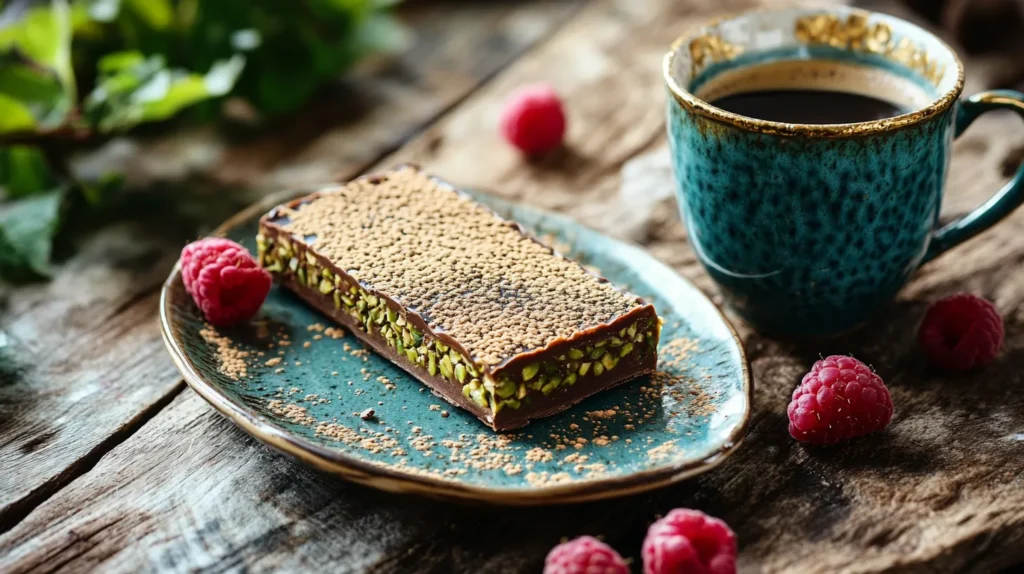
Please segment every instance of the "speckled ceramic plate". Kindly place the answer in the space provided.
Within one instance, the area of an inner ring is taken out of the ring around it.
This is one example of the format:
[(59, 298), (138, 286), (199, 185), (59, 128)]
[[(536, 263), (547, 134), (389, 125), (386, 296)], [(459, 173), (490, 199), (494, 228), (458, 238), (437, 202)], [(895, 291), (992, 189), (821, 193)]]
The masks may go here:
[[(285, 290), (275, 286), (254, 323), (217, 331), (205, 325), (175, 269), (164, 285), (161, 304), (161, 329), (171, 356), (188, 384), (213, 406), (259, 440), (316, 467), (354, 481), (385, 490), (509, 504), (533, 504), (590, 500), (629, 494), (669, 484), (713, 468), (735, 449), (747, 430), (753, 392), (746, 359), (736, 333), (719, 311), (697, 288), (640, 249), (589, 230), (566, 218), (478, 195), (479, 199), (507, 218), (514, 219), (549, 244), (655, 304), (665, 323), (661, 337), (659, 373), (591, 397), (564, 413), (532, 423), (527, 428), (499, 435), (484, 426), (473, 416), (442, 401), (411, 376), (370, 351), (350, 334), (340, 337), (330, 322)], [(253, 250), (258, 217), (275, 205), (313, 189), (274, 196), (227, 221), (218, 231)], [(376, 417), (364, 421), (358, 414), (373, 408)]]

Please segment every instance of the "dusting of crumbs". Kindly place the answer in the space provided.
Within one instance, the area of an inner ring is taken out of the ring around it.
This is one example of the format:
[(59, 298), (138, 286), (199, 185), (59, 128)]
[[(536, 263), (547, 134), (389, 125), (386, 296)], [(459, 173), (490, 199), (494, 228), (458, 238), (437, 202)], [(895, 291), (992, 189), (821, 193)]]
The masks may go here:
[[(628, 453), (654, 463), (668, 463), (686, 454), (675, 440), (655, 440), (640, 431), (660, 413), (671, 426), (676, 420), (705, 419), (714, 412), (714, 400), (690, 379), (660, 371), (610, 407), (568, 413), (566, 426), (545, 436), (535, 436), (528, 431), (501, 434), (462, 432), (442, 438), (427, 433), (412, 420), (405, 421), (404, 432), (386, 425), (377, 417), (373, 408), (352, 412), (344, 407), (318, 410), (319, 418), (309, 410), (326, 402), (324, 398), (303, 392), (299, 387), (281, 388), (267, 404), (269, 411), (293, 423), (311, 427), (317, 437), (382, 457), (368, 461), (373, 464), (406, 473), (457, 481), (472, 473), (493, 472), (516, 478), (535, 488), (605, 478), (629, 470), (619, 466), (619, 456), (604, 455), (603, 449), (620, 440)], [(686, 338), (665, 342), (662, 366), (677, 372), (683, 367), (688, 355), (696, 349), (696, 343)], [(386, 391), (394, 390), (394, 381), (363, 367), (361, 371), (368, 387), (353, 389), (355, 397), (363, 394), (374, 385), (383, 385)], [(440, 404), (430, 403), (426, 409), (433, 413), (447, 414)], [(410, 461), (410, 456), (437, 461), (440, 465)], [(356, 422), (341, 422), (341, 415), (355, 416)], [(668, 409), (667, 404), (681, 405), (675, 412)], [(662, 402), (666, 396), (675, 400), (669, 403)]]
[(220, 367), (220, 371), (235, 382), (248, 377), (248, 372), (246, 360), (250, 356), (249, 352), (236, 348), (230, 338), (220, 335), (213, 326), (208, 325), (199, 332), (207, 343), (215, 347)]
[[(567, 338), (580, 331), (609, 322), (641, 305), (640, 301), (595, 276), (576, 263), (552, 253), (551, 249), (523, 234), (519, 226), (505, 220), (415, 168), (406, 167), (382, 177), (357, 179), (296, 208), (280, 210), (289, 220), (280, 227), (295, 237), (316, 236), (316, 252), (332, 261), (369, 289), (388, 294), (407, 308), (421, 315), (434, 331), (442, 331), (461, 343), (477, 361), (493, 365), (522, 352), (543, 347), (560, 337)], [(459, 297), (451, 297), (451, 274), (459, 275)]]

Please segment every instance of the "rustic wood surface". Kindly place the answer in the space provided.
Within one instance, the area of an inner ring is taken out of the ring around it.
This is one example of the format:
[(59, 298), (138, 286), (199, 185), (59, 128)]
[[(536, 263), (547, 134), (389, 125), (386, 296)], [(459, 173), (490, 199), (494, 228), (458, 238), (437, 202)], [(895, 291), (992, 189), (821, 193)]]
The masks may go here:
[[(53, 284), (9, 293), (0, 343), (0, 571), (208, 571), (537, 572), (548, 549), (565, 536), (600, 535), (638, 565), (639, 547), (647, 524), (676, 505), (699, 508), (729, 521), (741, 541), (741, 571), (849, 571), (992, 572), (1024, 561), (1024, 211), (926, 267), (881, 317), (858, 333), (833, 341), (797, 345), (764, 338), (738, 324), (752, 362), (756, 393), (751, 434), (741, 449), (717, 470), (674, 487), (627, 499), (560, 508), (510, 509), (455, 505), (379, 493), (313, 472), (249, 438), (182, 386), (163, 352), (155, 325), (156, 289), (184, 239), (195, 233), (196, 218), (167, 221), (161, 234), (145, 223), (122, 224), (88, 236)], [(634, 238), (711, 294), (716, 291), (688, 247), (671, 199), (644, 203), (642, 224), (624, 232), (618, 215), (640, 200), (619, 190), (636, 186), (630, 160), (662, 167), (665, 151), (660, 56), (680, 30), (711, 15), (766, 3), (755, 0), (597, 0), (582, 7), (576, 3), (417, 3), (413, 15), (418, 29), (430, 30), (427, 50), (411, 52), (404, 65), (371, 70), (359, 85), (380, 100), (355, 119), (337, 118), (333, 126), (297, 121), (284, 144), (272, 137), (226, 153), (214, 176), (266, 187), (412, 160), (448, 179), (570, 214), (605, 231)], [(818, 354), (851, 353), (873, 364), (890, 385), (897, 413), (887, 433), (821, 450), (796, 444), (786, 434), (785, 407), (793, 386)], [(995, 364), (969, 375), (947, 376), (928, 370), (913, 341), (913, 330), (930, 299), (965, 289), (993, 299), (1007, 321), (1006, 351)], [(983, 116), (957, 144), (944, 213), (949, 216), (967, 211), (994, 192), (1019, 162), (1024, 129), (1014, 117)], [(548, 80), (565, 96), (571, 117), (567, 149), (535, 164), (526, 164), (500, 142), (493, 125), (504, 96), (518, 84)], [(969, 62), (969, 90), (988, 86), (1002, 69), (996, 61)], [(666, 181), (641, 184), (664, 190)]]

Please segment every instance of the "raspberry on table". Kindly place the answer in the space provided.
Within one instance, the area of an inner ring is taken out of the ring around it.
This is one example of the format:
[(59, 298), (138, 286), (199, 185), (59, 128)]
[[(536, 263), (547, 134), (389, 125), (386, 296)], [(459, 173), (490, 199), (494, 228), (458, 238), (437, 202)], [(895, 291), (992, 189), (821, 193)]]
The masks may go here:
[(992, 361), (998, 354), (1004, 340), (1004, 327), (1002, 318), (992, 303), (969, 293), (958, 293), (937, 301), (927, 310), (918, 332), (918, 340), (930, 362), (940, 368), (951, 371), (965, 371)]
[(731, 574), (736, 572), (737, 541), (734, 534), (724, 522), (696, 510), (686, 509), (675, 509), (650, 526), (642, 547), (644, 574)]
[(617, 552), (606, 544), (590, 536), (583, 536), (554, 547), (546, 557), (543, 574), (629, 574), (628, 566)]
[(794, 392), (788, 408), (789, 432), (796, 440), (814, 444), (834, 444), (843, 440), (883, 430), (889, 423), (894, 412), (890, 394), (882, 379), (866, 365), (853, 357), (843, 356), (830, 356), (815, 363)]
[(526, 155), (534, 156), (546, 153), (555, 149), (561, 145), (566, 131), (566, 119), (561, 100), (555, 91), (549, 86), (542, 84), (525, 86), (514, 93), (506, 102), (501, 121), (501, 131), (506, 140)]
[(258, 264), (244, 247), (233, 241), (222, 238), (206, 238), (187, 245), (181, 252), (181, 274), (186, 289), (210, 323), (216, 326), (227, 326), (247, 319), (256, 314), (269, 292), (272, 282), (271, 275)]

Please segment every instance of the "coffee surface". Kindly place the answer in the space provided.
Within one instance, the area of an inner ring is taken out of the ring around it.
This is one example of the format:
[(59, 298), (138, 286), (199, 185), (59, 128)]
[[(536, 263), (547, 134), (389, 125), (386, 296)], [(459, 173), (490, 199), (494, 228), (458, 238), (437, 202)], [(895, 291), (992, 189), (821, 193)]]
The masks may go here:
[(906, 113), (901, 107), (887, 101), (864, 95), (842, 92), (819, 90), (766, 90), (730, 95), (710, 103), (715, 106), (727, 111), (748, 117), (776, 122), (806, 124), (841, 124), (865, 122), (893, 117)]

